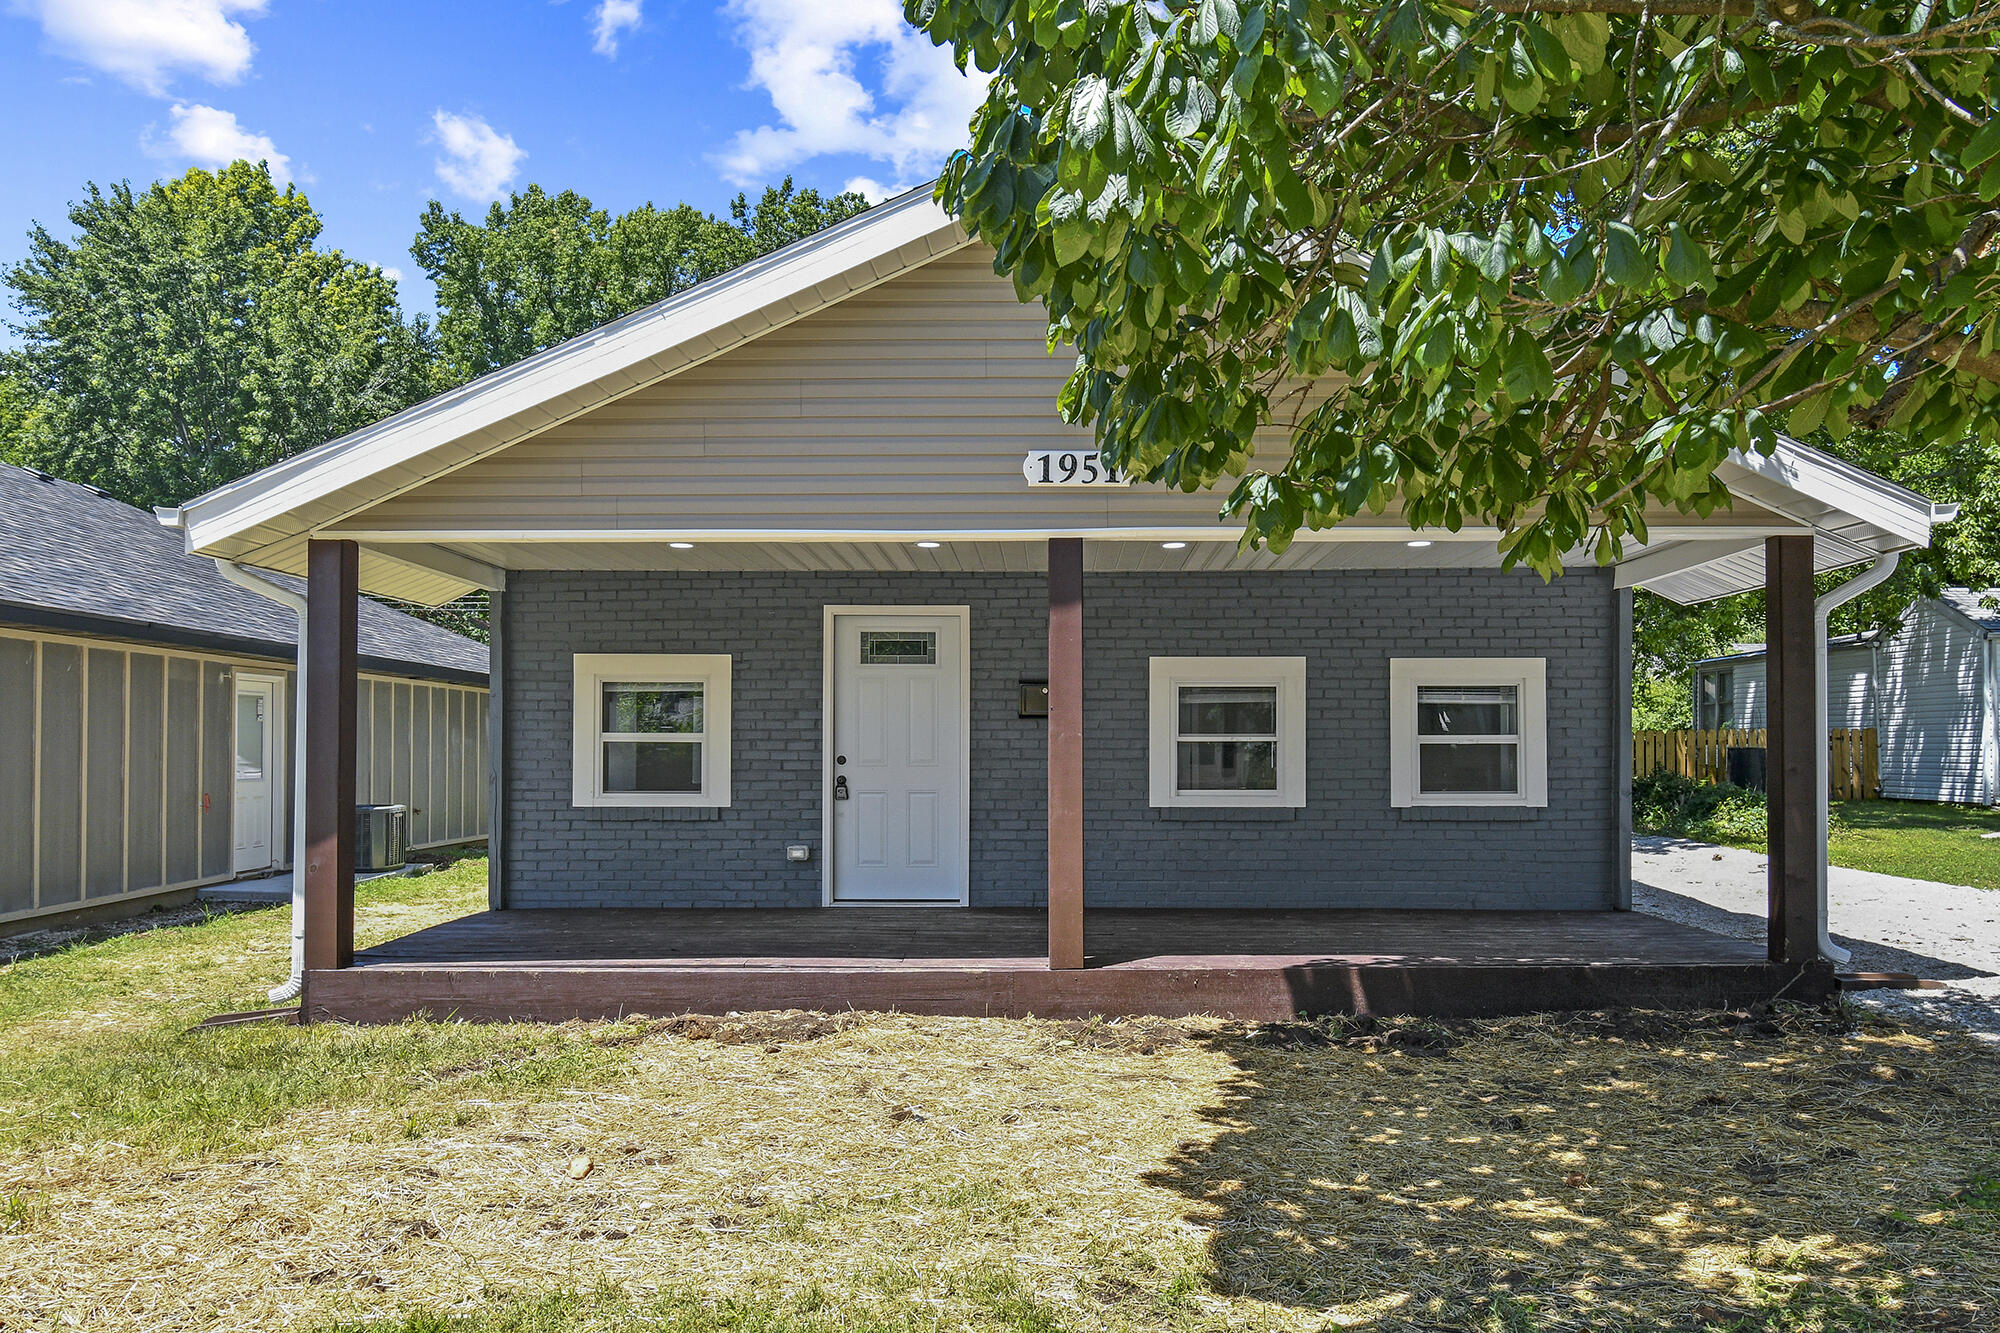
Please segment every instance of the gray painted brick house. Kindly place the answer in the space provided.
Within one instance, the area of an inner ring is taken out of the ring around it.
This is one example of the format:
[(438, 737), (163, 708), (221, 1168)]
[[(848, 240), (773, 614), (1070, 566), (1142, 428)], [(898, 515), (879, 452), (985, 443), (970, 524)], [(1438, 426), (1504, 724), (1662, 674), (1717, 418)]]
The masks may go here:
[[(1060, 422), (1052, 405), (1069, 366), (1046, 351), (1044, 314), (992, 273), (990, 257), (920, 191), (162, 516), (197, 552), (311, 577), (332, 678), (321, 701), (330, 762), (345, 762), (341, 609), (359, 588), (432, 603), (484, 586), (495, 595), (492, 920), (567, 920), (639, 939), (634, 909), (752, 909), (867, 928), (817, 909), (847, 905), (1048, 912), (1049, 970), (1081, 966), (1083, 908), (1580, 913), (1600, 922), (1627, 905), (1630, 589), (1696, 601), (1781, 581), (1810, 600), (1809, 575), (1922, 545), (1941, 514), (1921, 497), (1800, 445), (1723, 465), (1735, 503), (1710, 515), (1651, 514), (1649, 540), (1608, 569), (1583, 561), (1555, 582), (1500, 570), (1493, 530), (1413, 531), (1396, 511), (1300, 536), (1283, 554), (1241, 551), (1217, 500), (1107, 478), (1085, 433)], [(555, 999), (541, 974), (519, 982), (522, 1008), (481, 1007), (451, 977), (385, 967), (358, 971), (422, 993), (330, 1012), (382, 1014), (449, 1002), (494, 1013), (590, 1013), (599, 999)], [(330, 840), (319, 871), (325, 913), (345, 913), (339, 850)], [(313, 967), (327, 996), (349, 955), (331, 925)], [(859, 1003), (865, 989), (837, 989), (792, 1000)]]

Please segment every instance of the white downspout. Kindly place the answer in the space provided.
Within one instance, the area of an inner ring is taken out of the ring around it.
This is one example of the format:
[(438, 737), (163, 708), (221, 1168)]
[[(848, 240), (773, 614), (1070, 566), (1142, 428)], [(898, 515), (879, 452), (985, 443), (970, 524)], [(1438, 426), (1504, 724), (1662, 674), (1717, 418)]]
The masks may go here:
[(304, 870), (306, 861), (303, 762), (306, 756), (307, 606), (305, 597), (230, 560), (212, 556), (220, 575), (232, 583), (287, 607), (296, 613), (298, 626), (295, 684), (293, 762), (291, 962), (288, 981), (268, 991), (269, 1000), (277, 1004), (300, 997), (304, 958)]
[(1848, 961), (1851, 953), (1832, 942), (1829, 932), (1829, 834), (1830, 816), (1829, 697), (1829, 656), (1828, 647), (1830, 611), (1889, 579), (1899, 564), (1900, 552), (1878, 557), (1865, 571), (1814, 601), (1815, 683), (1816, 698), (1815, 715), (1819, 721), (1819, 742), (1816, 749), (1816, 845), (1818, 944), (1820, 955), (1840, 964)]

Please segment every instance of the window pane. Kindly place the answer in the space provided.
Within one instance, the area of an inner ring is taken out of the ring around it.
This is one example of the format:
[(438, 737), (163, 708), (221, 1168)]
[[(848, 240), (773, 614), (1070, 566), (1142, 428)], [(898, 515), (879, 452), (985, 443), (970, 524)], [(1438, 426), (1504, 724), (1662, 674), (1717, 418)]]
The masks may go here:
[(1467, 735), (1511, 735), (1517, 733), (1517, 686), (1500, 687), (1421, 687), (1418, 692), (1418, 734), (1424, 736)]
[(1236, 687), (1186, 686), (1179, 689), (1179, 731), (1182, 736), (1221, 735), (1276, 737), (1277, 687)]
[(861, 645), (860, 663), (864, 665), (935, 665), (937, 633), (932, 631), (898, 632), (863, 630), (860, 635)]
[(1177, 745), (1177, 786), (1179, 791), (1277, 791), (1275, 741), (1183, 742)]
[(702, 744), (698, 742), (642, 742), (614, 741), (604, 743), (604, 792), (627, 792), (698, 793), (701, 789)]
[(604, 685), (604, 733), (625, 733), (700, 734), (704, 729), (704, 687), (698, 683), (654, 684), (608, 683)]
[(242, 693), (237, 696), (237, 720), (236, 725), (237, 747), (237, 762), (239, 770), (261, 771), (264, 763), (264, 731), (265, 721), (262, 695)]
[(1480, 794), (1510, 794), (1518, 792), (1518, 746), (1513, 743), (1473, 744), (1433, 743), (1420, 746), (1420, 790), (1425, 793)]

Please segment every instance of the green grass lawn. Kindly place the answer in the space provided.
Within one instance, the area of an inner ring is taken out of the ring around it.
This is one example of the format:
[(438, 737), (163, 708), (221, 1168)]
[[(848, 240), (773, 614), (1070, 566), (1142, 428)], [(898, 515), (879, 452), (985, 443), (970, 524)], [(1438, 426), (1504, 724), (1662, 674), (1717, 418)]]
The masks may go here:
[[(1836, 866), (1987, 889), (2000, 889), (2000, 838), (1981, 836), (2000, 834), (2000, 810), (1922, 802), (1876, 800), (1831, 802), (1829, 813), (1829, 861)], [(1762, 852), (1766, 849), (1766, 811), (1762, 793), (1726, 788), (1697, 788), (1684, 784), (1679, 790), (1705, 799), (1671, 813), (1635, 809), (1636, 831), (1684, 837)]]
[[(254, 1007), (287, 966), (287, 914), (265, 909), (112, 938), (0, 966), (0, 1330), (400, 1330), (404, 1333), (958, 1333), (1424, 1331), (1701, 1330), (1713, 1333), (1984, 1329), (2000, 1319), (2000, 1053), (1954, 1035), (1830, 1013), (1584, 1016), (1455, 1023), (1042, 1022), (865, 1014), (656, 1018), (556, 1025), (193, 1026), (204, 1014)], [(375, 881), (358, 892), (357, 937), (365, 944), (482, 907), (485, 863), (472, 859), (418, 878)]]
[(1835, 801), (1830, 811), (1829, 856), (1833, 864), (1855, 869), (2000, 890), (2000, 838), (1981, 837), (2000, 833), (2000, 810), (1904, 801)]

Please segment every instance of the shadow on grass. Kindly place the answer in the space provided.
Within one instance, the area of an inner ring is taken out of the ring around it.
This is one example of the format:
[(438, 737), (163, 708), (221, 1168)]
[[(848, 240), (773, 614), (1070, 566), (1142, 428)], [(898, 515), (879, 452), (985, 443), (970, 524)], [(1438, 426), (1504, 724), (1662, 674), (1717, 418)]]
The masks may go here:
[[(1768, 1015), (1601, 1014), (1457, 1024), (1296, 1023), (1222, 1032), (1213, 1039), (1239, 1069), (1222, 1102), (1209, 1109), (1213, 1140), (1189, 1141), (1151, 1181), (1189, 1196), (1195, 1221), (1207, 1227), (1216, 1290), (1303, 1311), (1342, 1310), (1344, 1326), (1391, 1330), (1688, 1329), (1770, 1330), (1988, 1329), (1999, 1319), (2000, 1231), (1976, 1204), (1953, 1210), (1951, 1189), (1975, 1200), (2000, 1148), (1991, 1128), (2000, 1064), (1983, 1055), (1986, 1084), (1975, 1091), (1912, 1050), (1859, 1041), (1833, 1011)], [(1950, 1146), (1927, 1141), (1918, 1126), (1973, 1118), (1981, 1125)]]

